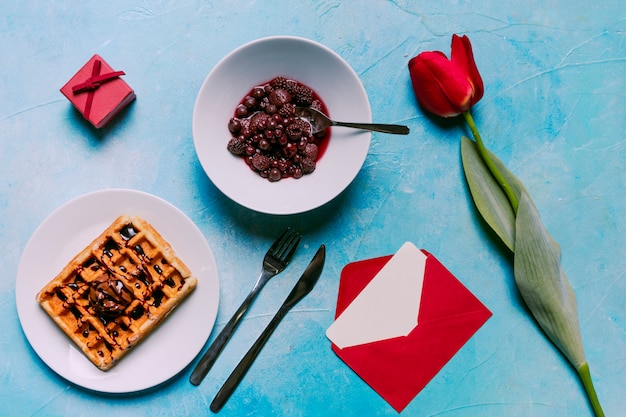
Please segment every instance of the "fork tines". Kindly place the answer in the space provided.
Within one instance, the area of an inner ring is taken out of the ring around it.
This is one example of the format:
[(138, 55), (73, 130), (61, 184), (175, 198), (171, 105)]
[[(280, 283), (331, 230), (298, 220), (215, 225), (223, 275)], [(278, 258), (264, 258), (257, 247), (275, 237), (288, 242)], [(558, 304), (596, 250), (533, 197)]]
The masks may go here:
[(299, 234), (290, 228), (288, 227), (279, 237), (272, 245), (269, 252), (271, 252), (273, 256), (283, 259), (288, 259), (292, 256), (296, 249), (301, 238)]

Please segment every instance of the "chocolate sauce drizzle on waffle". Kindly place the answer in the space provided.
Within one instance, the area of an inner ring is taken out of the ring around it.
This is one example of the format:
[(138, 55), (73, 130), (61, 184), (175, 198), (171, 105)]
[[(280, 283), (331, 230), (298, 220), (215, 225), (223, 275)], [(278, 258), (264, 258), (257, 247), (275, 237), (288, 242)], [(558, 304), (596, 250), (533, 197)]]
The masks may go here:
[[(140, 319), (146, 314), (149, 318), (153, 311), (158, 309), (166, 295), (162, 287), (167, 286), (179, 292), (183, 289), (186, 278), (176, 272), (167, 278), (162, 275), (168, 262), (163, 256), (155, 264), (140, 244), (132, 239), (141, 232), (132, 222), (124, 225), (117, 233), (117, 239), (112, 235), (107, 237), (103, 245), (81, 264), (76, 266), (70, 282), (58, 285), (46, 291), (48, 295), (57, 297), (63, 304), (63, 308), (69, 310), (77, 322), (77, 326), (83, 338), (88, 339), (91, 333), (97, 331), (92, 323), (86, 316), (96, 317), (100, 321), (108, 336), (104, 337), (100, 333), (91, 343), (95, 345), (102, 343), (111, 353), (115, 348), (122, 349), (123, 341), (118, 340), (119, 334), (118, 329), (129, 332), (132, 322)], [(125, 349), (132, 347), (131, 339), (126, 338)], [(121, 256), (127, 261), (116, 267)], [(98, 351), (99, 356), (104, 356), (103, 351)], [(90, 277), (90, 281), (85, 280), (86, 276)], [(101, 251), (98, 257), (97, 251)]]

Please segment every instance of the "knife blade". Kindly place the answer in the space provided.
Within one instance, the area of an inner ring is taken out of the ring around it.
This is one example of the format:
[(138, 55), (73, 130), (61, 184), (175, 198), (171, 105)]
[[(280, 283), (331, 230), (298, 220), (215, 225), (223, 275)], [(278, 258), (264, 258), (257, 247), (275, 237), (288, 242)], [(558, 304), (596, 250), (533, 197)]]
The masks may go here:
[(210, 406), (211, 411), (218, 412), (223, 406), (232, 394), (245, 375), (267, 341), (275, 329), (291, 308), (307, 295), (313, 288), (317, 282), (321, 274), (325, 261), (325, 245), (322, 244), (296, 284), (270, 322), (255, 342), (230, 375), (218, 392), (212, 402)]

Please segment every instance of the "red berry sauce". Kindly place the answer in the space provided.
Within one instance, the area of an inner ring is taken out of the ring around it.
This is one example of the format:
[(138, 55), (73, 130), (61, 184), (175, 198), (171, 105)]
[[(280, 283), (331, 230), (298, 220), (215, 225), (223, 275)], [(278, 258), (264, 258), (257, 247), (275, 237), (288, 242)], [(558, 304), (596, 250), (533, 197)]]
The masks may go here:
[(295, 116), (295, 107), (311, 107), (328, 114), (326, 107), (315, 91), (298, 81), (279, 76), (262, 85), (256, 86), (242, 99), (235, 109), (233, 117), (229, 120), (228, 128), (232, 136), (227, 145), (228, 150), (235, 155), (241, 156), (252, 170), (272, 182), (290, 177), (296, 179), (313, 172), (319, 159), (325, 150), (330, 134), (329, 129), (311, 136), (311, 126), (308, 121)]

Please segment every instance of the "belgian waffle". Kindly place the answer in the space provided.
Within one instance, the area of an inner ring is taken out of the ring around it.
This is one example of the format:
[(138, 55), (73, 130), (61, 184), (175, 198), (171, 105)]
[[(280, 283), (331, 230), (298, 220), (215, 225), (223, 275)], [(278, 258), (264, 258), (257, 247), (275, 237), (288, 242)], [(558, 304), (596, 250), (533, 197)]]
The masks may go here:
[(130, 350), (142, 340), (196, 287), (197, 281), (185, 264), (177, 257), (170, 245), (150, 224), (141, 218), (123, 215), (118, 218), (88, 246), (75, 256), (54, 279), (49, 282), (37, 295), (36, 299), (53, 320), (72, 340), (96, 367), (104, 371), (109, 370)]

